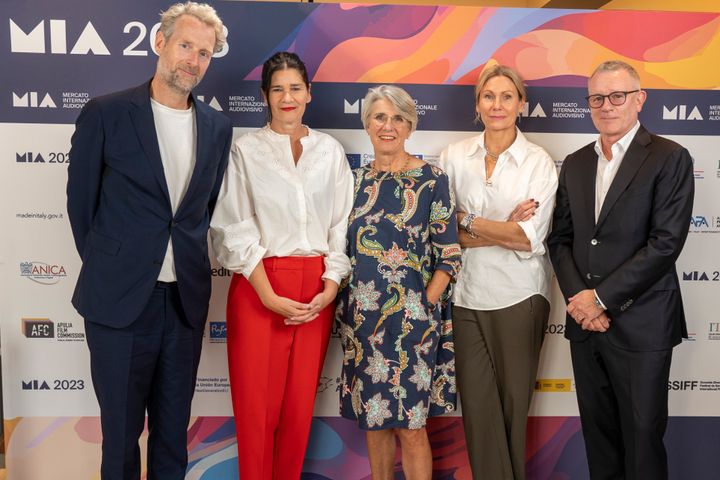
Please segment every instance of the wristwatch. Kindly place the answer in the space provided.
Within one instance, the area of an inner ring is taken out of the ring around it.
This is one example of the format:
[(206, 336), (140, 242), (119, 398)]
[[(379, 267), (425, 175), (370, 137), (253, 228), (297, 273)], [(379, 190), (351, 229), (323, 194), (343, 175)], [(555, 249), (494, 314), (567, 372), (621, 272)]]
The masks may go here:
[(606, 309), (602, 302), (600, 300), (596, 292), (593, 289), (594, 299), (594, 304), (599, 308), (604, 311)]

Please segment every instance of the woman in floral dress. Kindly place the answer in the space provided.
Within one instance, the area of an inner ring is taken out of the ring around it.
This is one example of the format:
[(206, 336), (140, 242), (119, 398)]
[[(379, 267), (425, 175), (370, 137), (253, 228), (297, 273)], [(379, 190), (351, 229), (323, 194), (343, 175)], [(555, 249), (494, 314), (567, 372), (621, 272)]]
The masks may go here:
[(405, 477), (409, 480), (432, 478), (432, 457), (425, 427), (427, 417), (454, 410), (456, 394), (451, 321), (441, 315), (447, 297), (446, 288), (461, 266), (454, 207), (447, 176), (440, 170), (407, 153), (404, 144), (417, 125), (417, 114), (412, 97), (398, 87), (384, 85), (369, 90), (363, 105), (363, 123), (374, 147), (375, 159), (368, 165), (355, 170), (354, 203), (348, 226), (348, 245), (352, 268), (350, 278), (338, 298), (338, 316), (344, 355), (340, 391), (342, 417), (355, 420), (366, 433), (371, 470), (374, 479), (392, 479), (395, 459), (395, 434), (400, 439)]

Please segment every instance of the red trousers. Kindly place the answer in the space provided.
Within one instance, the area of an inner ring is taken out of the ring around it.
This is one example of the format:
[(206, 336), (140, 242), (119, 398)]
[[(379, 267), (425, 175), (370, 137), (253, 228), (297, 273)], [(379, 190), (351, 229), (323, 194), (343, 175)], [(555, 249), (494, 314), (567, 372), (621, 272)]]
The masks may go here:
[[(317, 386), (327, 348), (334, 311), (334, 302), (321, 311), (319, 317), (308, 323), (296, 326), (285, 325), (283, 317), (265, 308), (247, 278), (235, 274), (230, 285), (227, 308), (227, 343), (230, 383), (237, 439), (240, 480), (294, 480), (300, 477), (309, 435)], [(268, 277), (276, 294), (301, 302), (307, 303), (325, 287), (321, 276), (324, 271), (324, 257), (275, 257), (262, 260)]]

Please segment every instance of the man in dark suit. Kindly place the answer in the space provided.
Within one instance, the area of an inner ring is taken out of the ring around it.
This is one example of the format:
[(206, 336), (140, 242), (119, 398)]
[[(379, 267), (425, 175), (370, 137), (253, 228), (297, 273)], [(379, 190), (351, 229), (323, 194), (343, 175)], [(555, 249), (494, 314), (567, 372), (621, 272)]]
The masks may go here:
[(212, 56), (225, 45), (223, 26), (213, 7), (192, 2), (174, 5), (162, 14), (155, 45), (159, 57), (155, 74), (147, 84), (91, 100), (80, 113), (73, 136), (67, 188), (69, 218), (82, 265), (72, 302), (84, 319), (90, 355), (92, 379), (100, 407), (103, 438), (101, 475), (103, 479), (139, 479), (141, 470), (138, 441), (148, 415), (147, 479), (184, 479), (187, 465), (187, 430), (211, 288), (207, 243), (208, 224), (226, 167), (232, 134), (229, 120), (193, 97), (190, 90), (202, 79)]
[(598, 140), (569, 155), (565, 160), (560, 174), (553, 228), (548, 240), (550, 255), (562, 291), (567, 303), (566, 336), (570, 341), (577, 396), (591, 479), (667, 479), (667, 457), (663, 442), (667, 421), (668, 380), (673, 348), (687, 335), (679, 284), (675, 264), (687, 236), (693, 201), (694, 187), (692, 160), (687, 150), (676, 143), (649, 133), (637, 120), (646, 97), (636, 71), (625, 62), (611, 61), (600, 65), (588, 80), (588, 98), (593, 122), (600, 134)]

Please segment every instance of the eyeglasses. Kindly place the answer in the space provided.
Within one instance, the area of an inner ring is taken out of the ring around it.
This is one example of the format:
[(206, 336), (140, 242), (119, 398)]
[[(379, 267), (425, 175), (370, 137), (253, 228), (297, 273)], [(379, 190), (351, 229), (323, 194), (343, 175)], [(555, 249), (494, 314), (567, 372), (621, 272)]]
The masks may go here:
[(399, 127), (404, 125), (407, 121), (405, 118), (398, 114), (391, 116), (386, 115), (388, 114), (382, 113), (378, 113), (373, 116), (372, 119), (378, 126), (382, 126), (386, 124), (389, 118), (390, 122), (393, 127)]
[(619, 106), (623, 105), (626, 101), (628, 94), (639, 92), (641, 90), (637, 89), (630, 91), (616, 91), (606, 95), (596, 94), (590, 95), (585, 97), (588, 103), (591, 108), (598, 108), (602, 107), (604, 103), (606, 98), (609, 100), (610, 104), (615, 106)]

